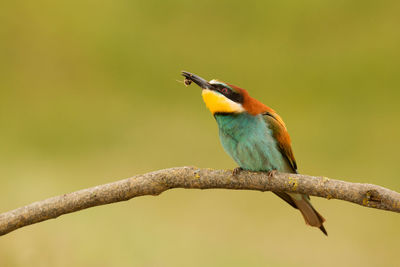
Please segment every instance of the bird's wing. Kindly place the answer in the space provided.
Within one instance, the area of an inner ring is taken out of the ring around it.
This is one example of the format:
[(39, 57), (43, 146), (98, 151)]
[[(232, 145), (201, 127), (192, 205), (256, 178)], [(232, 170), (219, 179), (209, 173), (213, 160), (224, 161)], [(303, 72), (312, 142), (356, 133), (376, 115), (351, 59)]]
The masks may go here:
[[(283, 121), (278, 114), (272, 111), (269, 111), (263, 114), (263, 118), (271, 130), (274, 137), (277, 141), (280, 150), (283, 156), (286, 158), (289, 165), (292, 168), (293, 172), (297, 173), (297, 167), (296, 163), (291, 147), (291, 143), (290, 138), (285, 125)], [(323, 223), (325, 220), (312, 206), (308, 195), (301, 194), (295, 193), (277, 192), (273, 192), (288, 203), (295, 208), (299, 209), (303, 216), (305, 220), (306, 224), (317, 227), (326, 235), (327, 235), (326, 229), (324, 228)]]
[(280, 116), (274, 112), (267, 112), (263, 114), (264, 120), (272, 131), (274, 138), (277, 140), (278, 146), (282, 154), (287, 160), (290, 166), (293, 170), (293, 172), (297, 173), (297, 166), (291, 146), (291, 142), (290, 137), (287, 131), (284, 123)]

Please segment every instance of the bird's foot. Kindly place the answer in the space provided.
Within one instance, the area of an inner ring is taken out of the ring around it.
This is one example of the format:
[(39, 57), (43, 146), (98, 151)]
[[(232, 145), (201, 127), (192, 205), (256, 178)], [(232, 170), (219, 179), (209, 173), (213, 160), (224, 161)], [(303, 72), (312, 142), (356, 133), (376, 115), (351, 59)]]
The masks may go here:
[(279, 172), (276, 170), (270, 170), (272, 171), (268, 171), (267, 174), (268, 178), (273, 178), (273, 176), (274, 176)]
[(237, 176), (243, 169), (240, 167), (235, 168), (232, 172), (232, 175), (235, 176)]

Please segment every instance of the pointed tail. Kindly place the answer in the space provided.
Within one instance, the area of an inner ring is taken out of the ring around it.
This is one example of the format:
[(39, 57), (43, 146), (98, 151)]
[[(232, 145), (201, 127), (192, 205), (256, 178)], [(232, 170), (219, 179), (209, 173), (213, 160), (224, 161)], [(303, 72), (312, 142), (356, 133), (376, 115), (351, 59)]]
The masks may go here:
[(295, 204), (300, 211), (304, 218), (306, 224), (312, 226), (317, 227), (326, 235), (328, 235), (326, 230), (323, 225), (323, 222), (325, 222), (325, 219), (315, 210), (310, 201), (308, 196), (299, 194), (289, 193)]

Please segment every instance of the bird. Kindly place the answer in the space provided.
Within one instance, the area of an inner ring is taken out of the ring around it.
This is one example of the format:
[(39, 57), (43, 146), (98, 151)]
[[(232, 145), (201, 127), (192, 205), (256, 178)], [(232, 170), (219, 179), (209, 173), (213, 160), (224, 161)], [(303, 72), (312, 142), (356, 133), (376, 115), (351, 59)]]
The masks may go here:
[[(242, 170), (267, 172), (270, 177), (276, 172), (298, 173), (296, 161), (291, 146), (291, 140), (284, 122), (280, 116), (272, 109), (249, 95), (247, 91), (237, 86), (214, 79), (207, 81), (199, 76), (182, 70), (182, 74), (185, 78), (185, 85), (190, 85), (192, 81), (202, 89), (202, 97), (206, 106), (210, 111), (218, 124), (220, 141), (227, 154), (240, 166), (233, 171), (234, 175)], [(325, 218), (312, 206), (309, 195), (290, 192), (272, 192), (285, 201), (294, 208), (299, 210), (303, 217), (306, 224), (318, 228), (326, 235), (328, 235), (324, 226)]]

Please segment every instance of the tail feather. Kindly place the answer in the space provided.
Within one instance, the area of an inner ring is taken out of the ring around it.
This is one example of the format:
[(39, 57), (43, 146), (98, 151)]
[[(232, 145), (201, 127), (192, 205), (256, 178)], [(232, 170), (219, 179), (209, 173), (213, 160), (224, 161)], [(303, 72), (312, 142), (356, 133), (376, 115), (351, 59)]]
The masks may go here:
[(326, 230), (322, 223), (325, 222), (325, 221), (324, 217), (316, 211), (310, 202), (307, 195), (303, 195), (290, 193), (290, 195), (303, 216), (306, 224), (314, 227), (318, 227), (325, 235), (328, 235)]
[(318, 228), (327, 236), (328, 236), (328, 234), (324, 226), (322, 225)]

